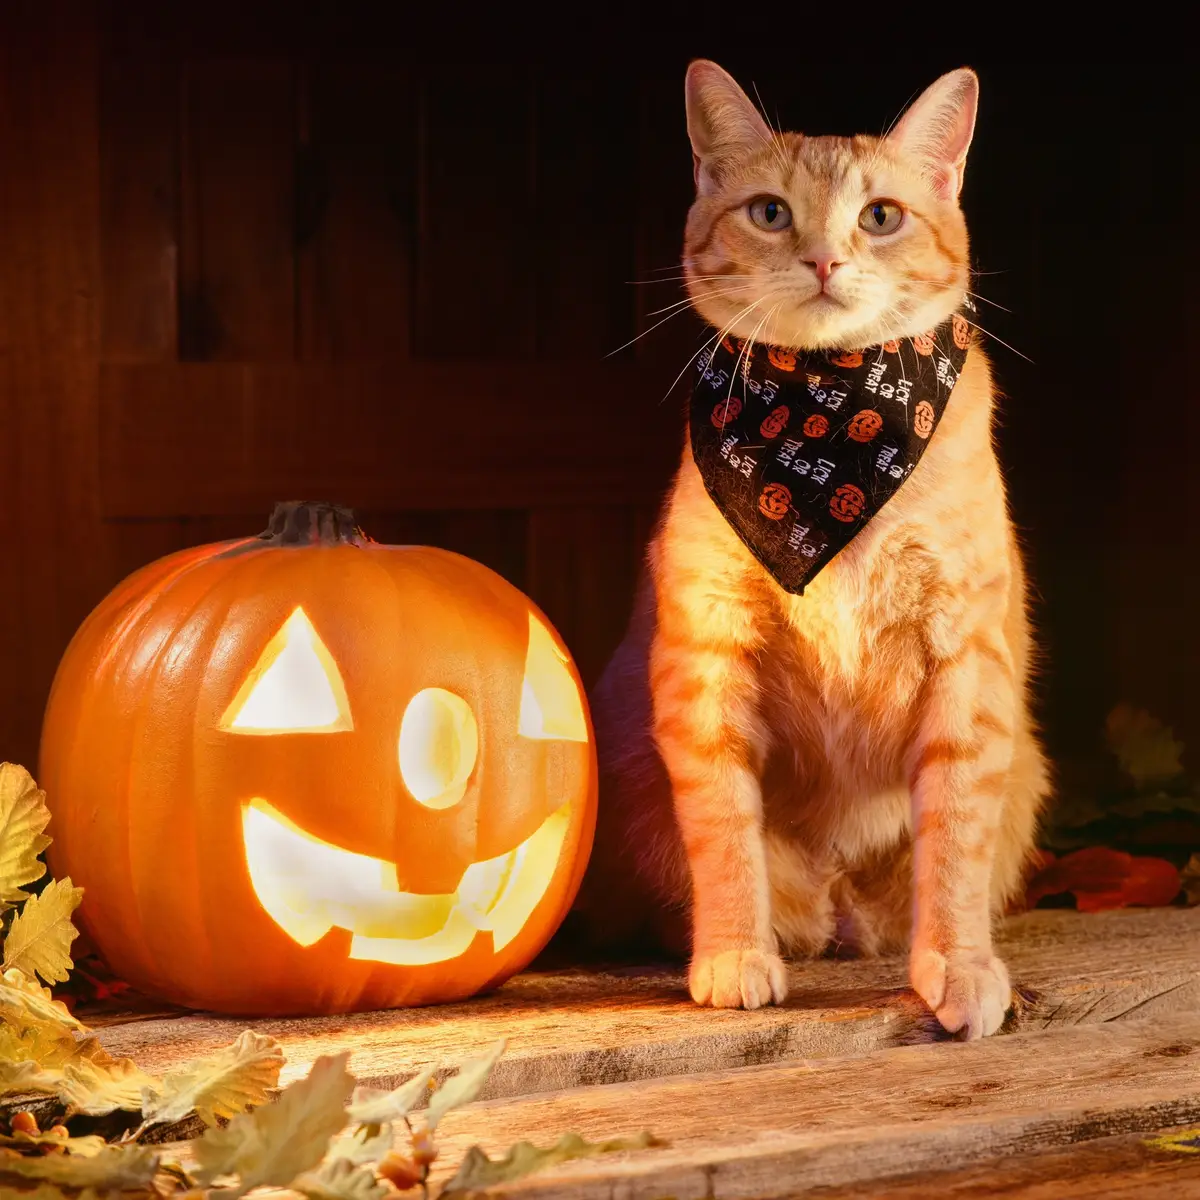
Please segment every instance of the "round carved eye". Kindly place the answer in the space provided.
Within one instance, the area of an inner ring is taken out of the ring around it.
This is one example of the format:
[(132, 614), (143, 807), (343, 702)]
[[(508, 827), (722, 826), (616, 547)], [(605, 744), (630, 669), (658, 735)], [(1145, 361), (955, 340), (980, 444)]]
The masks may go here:
[(753, 199), (747, 209), (751, 222), (764, 231), (775, 232), (789, 228), (793, 222), (789, 206), (780, 198), (769, 196), (764, 196)]
[(903, 222), (904, 210), (900, 205), (890, 200), (881, 199), (872, 201), (861, 210), (858, 221), (859, 227), (871, 234), (884, 235), (895, 232)]
[(417, 693), (408, 704), (401, 722), (398, 751), (401, 777), (415, 800), (432, 809), (446, 809), (461, 801), (478, 757), (478, 727), (470, 705), (459, 696), (440, 688), (427, 688)]

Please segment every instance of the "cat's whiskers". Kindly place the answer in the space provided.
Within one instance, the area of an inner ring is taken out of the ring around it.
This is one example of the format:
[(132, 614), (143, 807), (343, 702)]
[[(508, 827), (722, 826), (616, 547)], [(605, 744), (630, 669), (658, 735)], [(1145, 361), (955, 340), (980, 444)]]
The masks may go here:
[(1034, 360), (976, 322), (972, 321), (968, 318), (964, 318), (970, 326), (979, 330), (987, 336), (1031, 364), (1035, 366)]
[(755, 309), (760, 301), (754, 301), (732, 317), (727, 324), (705, 340), (680, 371), (660, 400), (659, 406), (667, 400), (683, 376), (709, 346), (714, 346), (731, 331), (733, 326), (743, 317), (747, 315)]

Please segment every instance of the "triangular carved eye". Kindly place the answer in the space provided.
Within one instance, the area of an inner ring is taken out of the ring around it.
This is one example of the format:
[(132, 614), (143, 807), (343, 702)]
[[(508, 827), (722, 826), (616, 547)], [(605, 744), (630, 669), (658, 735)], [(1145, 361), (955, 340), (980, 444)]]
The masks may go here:
[(232, 733), (264, 735), (299, 732), (321, 733), (353, 730), (353, 723), (345, 688), (336, 663), (301, 607), (297, 607), (277, 634), (269, 642), (221, 720), (219, 728)]
[(523, 737), (541, 740), (561, 740), (587, 743), (589, 738), (580, 690), (568, 666), (567, 657), (559, 648), (549, 631), (531, 611), (529, 615), (529, 637), (518, 726), (518, 733)]

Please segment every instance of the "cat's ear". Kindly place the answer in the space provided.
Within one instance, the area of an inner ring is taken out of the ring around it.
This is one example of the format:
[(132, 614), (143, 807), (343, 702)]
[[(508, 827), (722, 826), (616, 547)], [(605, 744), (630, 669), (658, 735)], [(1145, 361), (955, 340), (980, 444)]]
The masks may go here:
[(685, 84), (687, 129), (693, 152), (694, 174), (698, 191), (702, 194), (712, 190), (723, 163), (740, 153), (771, 141), (771, 132), (753, 104), (732, 77), (714, 62), (696, 59), (688, 68)]
[(961, 191), (967, 153), (974, 133), (979, 91), (978, 77), (970, 68), (961, 68), (945, 74), (928, 87), (910, 107), (886, 139), (904, 154), (920, 160), (937, 194), (944, 199), (955, 200)]

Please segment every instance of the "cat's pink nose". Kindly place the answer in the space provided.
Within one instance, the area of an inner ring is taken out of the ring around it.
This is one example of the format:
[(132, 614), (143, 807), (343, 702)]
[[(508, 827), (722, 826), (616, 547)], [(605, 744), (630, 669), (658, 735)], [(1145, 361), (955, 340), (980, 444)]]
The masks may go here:
[(816, 254), (813, 258), (806, 260), (806, 264), (813, 268), (823, 289), (832, 275), (835, 269), (843, 265), (843, 262), (836, 260), (833, 254)]

